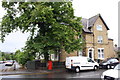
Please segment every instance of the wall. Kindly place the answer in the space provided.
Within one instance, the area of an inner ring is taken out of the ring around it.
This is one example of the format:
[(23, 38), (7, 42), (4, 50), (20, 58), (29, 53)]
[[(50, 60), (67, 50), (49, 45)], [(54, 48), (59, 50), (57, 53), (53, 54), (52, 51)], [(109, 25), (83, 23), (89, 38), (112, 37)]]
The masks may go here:
[[(107, 29), (100, 17), (96, 20), (96, 21), (93, 27), (92, 28), (94, 36), (94, 49), (95, 55), (95, 59), (98, 59), (98, 48), (103, 48), (104, 50), (104, 58), (105, 60), (108, 56), (107, 57), (108, 51), (108, 34)], [(103, 42), (102, 43), (98, 43), (98, 36), (102, 36), (103, 38)], [(97, 26), (96, 28), (97, 25), (102, 25), (102, 31), (97, 30)]]
[(66, 57), (73, 56), (77, 56), (79, 54), (77, 53), (79, 52), (75, 51), (69, 54), (63, 50), (61, 52), (60, 58), (60, 62), (64, 62), (66, 58)]
[(109, 39), (109, 54), (107, 55), (109, 58), (112, 57), (116, 57), (117, 55), (115, 52), (114, 47), (113, 40)]

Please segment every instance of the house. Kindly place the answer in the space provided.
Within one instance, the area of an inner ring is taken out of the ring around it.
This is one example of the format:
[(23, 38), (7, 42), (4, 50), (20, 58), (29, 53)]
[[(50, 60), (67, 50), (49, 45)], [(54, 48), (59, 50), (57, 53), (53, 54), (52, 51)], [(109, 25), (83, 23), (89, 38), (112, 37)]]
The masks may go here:
[(85, 43), (85, 45), (82, 51), (76, 51), (70, 54), (68, 54), (63, 50), (60, 56), (60, 61), (65, 61), (65, 58), (68, 56), (86, 56), (95, 60), (99, 60), (97, 59), (103, 60), (107, 58), (115, 57), (116, 55), (114, 49), (113, 39), (108, 38), (108, 31), (109, 29), (107, 25), (100, 14), (99, 14), (97, 15), (96, 15), (88, 19), (82, 18), (82, 20), (81, 21), (84, 27), (83, 26), (82, 38), (84, 39)]
[(56, 61), (64, 62), (66, 58), (66, 57), (71, 56), (86, 56), (95, 60), (103, 60), (109, 58), (114, 57), (116, 56), (116, 52), (115, 54), (113, 43), (113, 39), (108, 38), (108, 31), (109, 29), (107, 25), (100, 14), (96, 15), (88, 19), (82, 18), (81, 23), (82, 21), (83, 29), (82, 34), (81, 36), (85, 42), (84, 41), (85, 45), (84, 44), (83, 49), (80, 51), (75, 51), (69, 54), (67, 53), (63, 50), (62, 49), (61, 54), (58, 55), (54, 54), (56, 55), (52, 54), (49, 56), (51, 56), (51, 60)]
[(116, 46), (115, 44), (114, 50), (116, 53), (116, 57), (118, 57), (120, 61), (120, 46), (119, 48), (117, 45)]

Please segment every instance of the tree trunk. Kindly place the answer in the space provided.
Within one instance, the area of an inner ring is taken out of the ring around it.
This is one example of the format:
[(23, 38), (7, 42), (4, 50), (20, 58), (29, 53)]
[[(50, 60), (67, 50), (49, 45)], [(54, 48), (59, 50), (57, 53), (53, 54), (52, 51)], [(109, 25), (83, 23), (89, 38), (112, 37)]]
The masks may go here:
[(49, 56), (47, 48), (44, 48), (44, 52), (45, 62), (48, 62), (49, 58)]

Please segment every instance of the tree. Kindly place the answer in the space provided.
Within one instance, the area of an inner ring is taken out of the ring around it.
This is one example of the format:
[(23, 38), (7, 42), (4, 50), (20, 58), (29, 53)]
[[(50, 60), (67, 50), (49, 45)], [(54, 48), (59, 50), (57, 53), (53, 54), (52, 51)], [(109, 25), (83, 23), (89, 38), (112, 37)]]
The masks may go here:
[(5, 59), (5, 53), (3, 52), (1, 52), (1, 57), (3, 62)]
[(117, 57), (120, 58), (120, 51), (117, 52)]
[(24, 66), (28, 60), (29, 61), (30, 61), (34, 59), (34, 56), (28, 55), (30, 54), (26, 51), (22, 51), (18, 50), (16, 51), (14, 57), (15, 55), (15, 60), (24, 67)]
[(1, 37), (2, 41), (4, 41), (4, 37), (15, 30), (20, 30), (24, 33), (26, 32), (30, 32), (30, 35), (27, 42), (26, 43), (25, 50), (28, 50), (30, 54), (31, 53), (35, 53), (37, 52), (45, 55), (45, 59), (47, 62), (49, 55), (48, 57), (50, 50), (55, 51), (59, 53), (62, 49), (69, 53), (78, 50), (80, 50), (82, 46), (82, 39), (77, 37), (77, 36), (81, 35), (82, 30), (82, 26), (80, 20), (82, 19), (79, 17), (75, 17), (74, 15), (74, 11), (72, 7), (72, 3), (70, 2), (3, 2), (2, 5), (5, 9), (7, 12), (7, 14), (2, 18), (1, 29), (1, 33), (2, 31)]
[(5, 53), (4, 56), (4, 60), (12, 60), (11, 57), (11, 55), (7, 53)]
[(0, 52), (0, 60), (4, 60), (2, 61), (7, 60), (14, 60), (14, 54), (12, 53), (8, 54), (10, 53)]

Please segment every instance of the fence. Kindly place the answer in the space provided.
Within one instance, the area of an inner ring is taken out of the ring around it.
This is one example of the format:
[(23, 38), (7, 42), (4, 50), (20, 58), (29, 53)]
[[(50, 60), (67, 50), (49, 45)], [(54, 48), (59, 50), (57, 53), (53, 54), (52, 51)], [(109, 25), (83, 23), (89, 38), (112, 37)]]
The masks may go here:
[[(47, 69), (47, 63), (43, 62), (45, 63), (38, 61), (28, 61), (26, 65), (26, 68), (29, 69)], [(53, 65), (53, 69), (60, 68), (65, 68), (65, 62), (60, 62), (56, 61), (51, 63), (53, 63), (52, 67)]]

